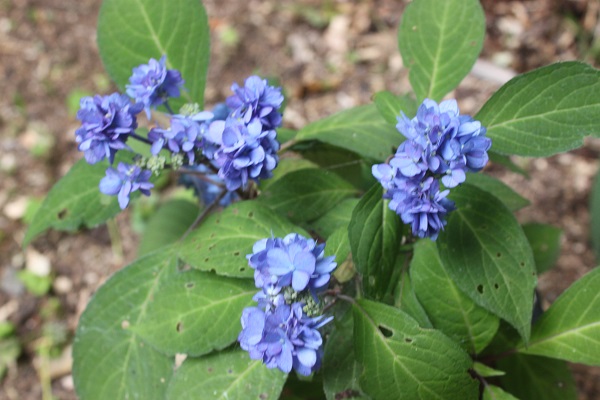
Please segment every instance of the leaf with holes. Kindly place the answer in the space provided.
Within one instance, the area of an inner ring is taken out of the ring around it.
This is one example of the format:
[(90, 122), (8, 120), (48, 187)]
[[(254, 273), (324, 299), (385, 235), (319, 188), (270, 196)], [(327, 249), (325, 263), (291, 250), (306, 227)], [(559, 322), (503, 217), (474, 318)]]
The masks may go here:
[(511, 211), (515, 211), (527, 206), (531, 203), (501, 181), (488, 175), (480, 173), (468, 173), (466, 182), (483, 190), (493, 195), (503, 202)]
[(438, 101), (457, 86), (470, 71), (480, 53), (485, 33), (485, 16), (479, 0), (415, 0), (406, 7), (398, 31), (398, 44), (405, 65), (410, 69), (409, 79), (419, 101), (428, 98)]
[(416, 321), (403, 312), (390, 306), (366, 300), (359, 300), (353, 306), (354, 330), (354, 347), (357, 358), (364, 368), (360, 380), (360, 386), (365, 393), (378, 400), (397, 400), (402, 398), (414, 400), (455, 400), (472, 399), (477, 397), (479, 383), (467, 373), (473, 363), (470, 357), (453, 341), (437, 330), (419, 328)]
[(397, 96), (388, 91), (382, 91), (374, 94), (373, 99), (376, 106), (382, 117), (389, 123), (395, 126), (398, 123), (397, 118), (401, 115), (402, 111), (408, 118), (413, 118), (416, 114), (418, 107), (416, 100), (407, 95)]
[(536, 283), (536, 274), (533, 254), (521, 227), (509, 209), (499, 200), (487, 192), (470, 185), (466, 184), (453, 189), (450, 198), (456, 202), (456, 209), (450, 214), (446, 228), (440, 235), (437, 241), (440, 257), (448, 274), (459, 288), (481, 307), (504, 319), (517, 329), (525, 342), (529, 339), (533, 301), (533, 293)]
[(240, 320), (243, 309), (254, 304), (252, 298), (257, 291), (252, 280), (226, 278), (213, 274), (196, 270), (170, 273), (170, 280), (159, 283), (156, 294), (148, 301), (145, 314), (136, 324), (132, 324), (131, 329), (162, 353), (169, 355), (183, 353), (192, 356), (200, 356), (215, 350), (223, 349), (235, 341), (241, 329)]
[(201, 1), (177, 0), (104, 0), (101, 7), (98, 22), (98, 45), (103, 63), (109, 74), (122, 90), (132, 73), (132, 68), (148, 62), (150, 58), (158, 59), (163, 55), (167, 55), (167, 68), (180, 70), (185, 82), (185, 90), (182, 94), (183, 100), (174, 101), (173, 109), (177, 110), (184, 102), (198, 102), (202, 107), (209, 56), (209, 29), (206, 13)]
[(94, 400), (135, 398), (144, 399), (163, 399), (173, 371), (174, 359), (158, 352), (130, 328), (147, 316), (147, 307), (153, 296), (157, 294), (160, 281), (165, 280), (176, 264), (176, 259), (168, 250), (149, 255), (136, 261), (114, 274), (95, 294), (80, 319), (73, 346), (73, 376), (77, 394), (81, 399)]
[(535, 324), (532, 332), (531, 339), (527, 347), (523, 343), (518, 347), (521, 353), (545, 356), (583, 364), (600, 366), (600, 308), (600, 268), (595, 268), (568, 288), (552, 305)]
[(580, 62), (564, 62), (546, 66), (516, 77), (507, 83), (486, 102), (475, 118), (487, 127), (487, 136), (492, 139), (492, 147), (495, 152), (528, 156), (548, 156), (579, 147), (583, 144), (583, 138), (588, 135), (598, 135), (600, 122), (600, 71)]
[(288, 218), (293, 222), (307, 222), (318, 218), (337, 205), (343, 200), (356, 194), (357, 190), (344, 180), (331, 172), (311, 168), (294, 171), (287, 174), (284, 179), (280, 179), (268, 187), (262, 194), (257, 201), (268, 206), (280, 214)]
[(416, 243), (413, 257), (410, 268), (410, 273), (416, 295), (426, 312), (435, 328), (440, 330), (461, 345), (462, 348), (471, 354), (477, 354), (487, 346), (493, 338), (499, 326), (499, 318), (480, 307), (457, 287), (448, 273), (439, 256), (435, 243), (429, 240), (421, 240)]
[(384, 120), (375, 106), (372, 104), (348, 109), (328, 117), (309, 124), (300, 130), (296, 137), (296, 141), (316, 140), (349, 150), (367, 158), (383, 162), (405, 138), (391, 125)]
[(277, 214), (266, 206), (254, 201), (245, 201), (232, 204), (225, 209), (206, 218), (199, 227), (186, 237), (178, 247), (178, 253), (182, 260), (194, 268), (204, 271), (214, 271), (219, 275), (235, 277), (249, 278), (253, 277), (253, 271), (248, 265), (246, 255), (251, 254), (254, 243), (259, 240), (273, 236), (282, 237), (290, 233), (298, 233), (304, 236), (309, 236), (305, 231)]
[(382, 198), (383, 190), (380, 184), (375, 184), (362, 198), (353, 211), (352, 218), (348, 228), (351, 249), (354, 262), (358, 271), (362, 274), (365, 293), (372, 298), (382, 298), (388, 291), (401, 239), (402, 224), (400, 218), (388, 208), (388, 201)]
[[(50, 228), (71, 231), (83, 226), (92, 227), (99, 225), (120, 212), (117, 198), (102, 194), (99, 190), (99, 182), (105, 175), (108, 163), (103, 162), (92, 165), (81, 159), (53, 186), (33, 218), (23, 241), (23, 246), (27, 246), (38, 235)], [(118, 153), (115, 162), (128, 159), (127, 153)]]
[(547, 224), (529, 223), (523, 225), (523, 229), (533, 251), (537, 271), (538, 275), (552, 268), (555, 264), (560, 254), (560, 245), (562, 234), (562, 229)]
[(250, 360), (247, 352), (239, 349), (215, 353), (199, 358), (188, 358), (175, 373), (171, 381), (165, 398), (169, 400), (192, 399), (204, 399), (227, 400), (235, 399), (262, 400), (277, 400), (286, 381), (287, 375), (277, 369), (267, 369), (262, 362)]
[(498, 367), (507, 373), (500, 378), (500, 382), (505, 390), (520, 399), (535, 400), (575, 400), (578, 398), (574, 379), (566, 362), (550, 358), (517, 354), (508, 357), (498, 359), (497, 364)]

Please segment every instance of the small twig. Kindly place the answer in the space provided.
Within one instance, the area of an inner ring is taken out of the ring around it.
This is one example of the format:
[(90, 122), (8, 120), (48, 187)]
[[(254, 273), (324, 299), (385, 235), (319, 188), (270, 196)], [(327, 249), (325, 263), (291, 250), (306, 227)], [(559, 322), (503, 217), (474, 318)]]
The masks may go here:
[(228, 192), (225, 190), (220, 193), (218, 197), (201, 212), (196, 219), (185, 232), (179, 240), (182, 241), (189, 235), (210, 212), (214, 208), (215, 208)]
[(131, 133), (130, 135), (131, 137), (149, 145), (151, 145), (154, 143), (152, 142), (146, 138), (143, 137), (135, 133)]
[(165, 102), (163, 104), (169, 113), (169, 114), (173, 115), (175, 114), (171, 108), (168, 102), (168, 101), (165, 100)]
[(221, 182), (218, 182), (208, 177), (203, 173), (199, 171), (192, 170), (186, 169), (180, 168), (182, 169), (174, 170), (176, 173), (183, 174), (193, 175), (197, 177), (201, 180), (219, 187), (225, 189), (225, 185)]
[(281, 145), (278, 151), (278, 153), (282, 153), (286, 151), (290, 148), (294, 146), (297, 142), (297, 141), (293, 139), (286, 142)]

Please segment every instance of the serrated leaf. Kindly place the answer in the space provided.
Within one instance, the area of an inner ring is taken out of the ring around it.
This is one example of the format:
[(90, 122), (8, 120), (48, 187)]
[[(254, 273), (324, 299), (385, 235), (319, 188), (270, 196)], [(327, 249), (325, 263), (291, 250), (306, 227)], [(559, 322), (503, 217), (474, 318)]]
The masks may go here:
[(359, 300), (353, 306), (354, 330), (354, 347), (357, 359), (362, 364), (364, 369), (360, 380), (361, 389), (376, 400), (421, 399), (460, 400), (477, 398), (479, 383), (469, 375), (468, 369), (472, 367), (472, 360), (458, 345), (439, 331), (428, 329), (421, 329), (416, 322), (405, 313), (393, 307), (366, 300)]
[(323, 365), (323, 387), (327, 400), (337, 400), (344, 397), (355, 400), (365, 400), (370, 398), (360, 390), (359, 379), (362, 371), (362, 367), (356, 360), (354, 352), (353, 329), (353, 320), (351, 312), (347, 312), (343, 317), (334, 319), (335, 329), (328, 338), (324, 348)]
[(198, 215), (199, 209), (198, 205), (186, 200), (179, 199), (175, 199), (164, 204), (153, 214), (146, 225), (138, 249), (138, 256), (142, 256), (150, 253), (162, 247), (173, 243), (179, 239), (186, 231), (190, 226)]
[(397, 96), (388, 91), (382, 91), (374, 94), (373, 98), (374, 102), (380, 114), (386, 121), (394, 126), (398, 123), (397, 119), (401, 114), (402, 111), (407, 117), (412, 118), (415, 116), (418, 108), (418, 104), (416, 100), (407, 95), (403, 95)]
[(473, 368), (474, 370), (479, 376), (484, 377), (491, 377), (502, 376), (506, 374), (504, 371), (501, 371), (490, 367), (486, 365), (476, 361), (474, 364)]
[(423, 328), (434, 328), (425, 310), (415, 294), (414, 286), (406, 267), (403, 265), (408, 259), (405, 255), (400, 255), (395, 268), (403, 269), (401, 275), (394, 292), (394, 306), (405, 312), (418, 322), (419, 326)]
[(318, 219), (310, 223), (310, 227), (322, 237), (328, 237), (341, 228), (346, 228), (346, 231), (351, 218), (353, 210), (359, 202), (359, 199), (352, 198), (348, 199), (345, 199)]
[(518, 347), (521, 353), (551, 357), (582, 364), (600, 366), (600, 308), (600, 268), (595, 268), (573, 284), (560, 296), (535, 324), (532, 332), (531, 339), (527, 347), (522, 344)]
[(497, 360), (498, 367), (507, 372), (505, 376), (500, 377), (500, 382), (505, 390), (520, 399), (535, 400), (574, 400), (578, 399), (575, 383), (572, 375), (567, 365), (564, 361), (543, 357), (515, 354), (506, 358)]
[(410, 274), (416, 295), (427, 314), (434, 328), (438, 329), (455, 341), (466, 351), (471, 354), (477, 354), (487, 346), (493, 338), (499, 326), (499, 319), (494, 315), (480, 307), (457, 287), (448, 273), (438, 253), (435, 243), (429, 240), (420, 240), (415, 245), (414, 255), (410, 267)]
[(545, 224), (533, 223), (523, 224), (523, 229), (532, 249), (536, 266), (537, 273), (540, 274), (552, 268), (555, 264), (560, 254), (560, 247), (562, 232), (560, 228)]
[(405, 138), (392, 126), (383, 119), (374, 104), (370, 104), (345, 110), (331, 116), (309, 124), (300, 130), (296, 137), (296, 141), (317, 140), (349, 150), (367, 158), (383, 162)]
[(83, 400), (95, 400), (135, 398), (154, 400), (164, 399), (168, 382), (173, 372), (173, 359), (158, 352), (129, 328), (145, 317), (148, 303), (155, 294), (159, 281), (169, 273), (169, 266), (174, 266), (176, 260), (169, 251), (150, 254), (136, 261), (114, 274), (95, 294), (80, 319), (73, 346), (73, 377), (78, 396)]
[(536, 275), (533, 255), (522, 229), (511, 212), (498, 199), (486, 192), (468, 184), (453, 189), (450, 198), (456, 202), (456, 210), (451, 212), (446, 229), (440, 235), (437, 241), (440, 257), (446, 270), (456, 285), (478, 305), (504, 319), (517, 329), (525, 342), (529, 339), (533, 301), (533, 292), (536, 285)]
[(269, 369), (260, 361), (253, 361), (249, 359), (248, 353), (240, 349), (218, 352), (199, 358), (188, 358), (175, 373), (169, 385), (166, 399), (170, 400), (191, 399), (200, 399), (231, 400), (236, 399), (277, 400), (285, 382), (287, 375), (277, 369)]
[(145, 314), (136, 324), (132, 324), (131, 329), (162, 353), (173, 356), (180, 353), (195, 357), (206, 354), (214, 350), (220, 350), (235, 342), (241, 329), (240, 318), (244, 308), (253, 304), (252, 297), (257, 293), (253, 280), (233, 279), (195, 270), (173, 273), (168, 281), (160, 282), (156, 294), (148, 301)]
[(501, 181), (488, 175), (480, 173), (468, 173), (466, 182), (483, 190), (493, 195), (504, 203), (512, 212), (528, 206), (530, 202)]
[(287, 174), (284, 179), (278, 180), (268, 187), (257, 200), (262, 203), (294, 222), (307, 222), (318, 218), (338, 204), (344, 199), (354, 195), (358, 192), (349, 183), (330, 172), (312, 168), (294, 171)]
[(90, 165), (82, 158), (53, 186), (33, 218), (23, 241), (23, 247), (27, 246), (38, 235), (50, 228), (72, 231), (82, 226), (91, 227), (97, 226), (121, 211), (116, 197), (110, 197), (99, 192), (99, 182), (105, 175), (108, 163), (104, 162)]
[(428, 98), (438, 101), (457, 86), (469, 72), (477, 59), (481, 50), (485, 33), (485, 16), (479, 0), (416, 0), (408, 5), (404, 11), (398, 32), (399, 47), (405, 66), (410, 69), (409, 79), (419, 101)]
[(483, 393), (483, 400), (520, 400), (504, 391), (500, 388), (496, 386), (492, 385), (485, 385)]
[(591, 235), (591, 241), (596, 254), (596, 258), (600, 260), (600, 173), (597, 173), (596, 177), (595, 177), (590, 197), (590, 201)]
[(484, 105), (475, 118), (487, 127), (487, 136), (492, 139), (492, 147), (495, 152), (528, 156), (548, 156), (582, 146), (584, 136), (600, 134), (600, 71), (580, 62), (562, 62), (543, 67), (514, 78), (497, 91)]
[(401, 239), (401, 220), (395, 213), (388, 208), (388, 202), (383, 199), (383, 190), (380, 184), (375, 184), (362, 198), (353, 211), (352, 218), (348, 228), (351, 251), (356, 268), (363, 276), (363, 283), (366, 294), (373, 298), (381, 298), (386, 292), (389, 286)]
[(235, 277), (249, 278), (253, 277), (253, 271), (248, 265), (246, 255), (251, 254), (254, 243), (259, 240), (273, 236), (282, 237), (290, 233), (298, 233), (307, 237), (309, 236), (304, 230), (296, 226), (267, 207), (255, 201), (245, 201), (232, 204), (222, 211), (211, 215), (196, 229), (186, 237), (178, 247), (178, 253), (182, 260), (194, 268), (204, 271), (214, 271), (219, 275)]
[[(202, 107), (206, 75), (208, 66), (210, 41), (207, 17), (201, 1), (177, 0), (104, 0), (101, 7), (98, 22), (98, 46), (103, 63), (109, 74), (122, 90), (132, 73), (132, 68), (148, 62), (150, 58), (158, 59), (163, 55), (167, 55), (167, 68), (180, 70), (185, 83), (185, 90), (182, 94), (186, 101), (198, 102)], [(177, 110), (184, 100), (172, 103), (172, 109)]]

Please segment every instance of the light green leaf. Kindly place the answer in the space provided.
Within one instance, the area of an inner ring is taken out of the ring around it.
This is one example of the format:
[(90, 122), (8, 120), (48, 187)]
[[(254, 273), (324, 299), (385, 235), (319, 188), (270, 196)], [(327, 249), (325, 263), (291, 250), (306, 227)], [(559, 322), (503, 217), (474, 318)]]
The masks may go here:
[(427, 314), (434, 327), (453, 339), (466, 351), (471, 354), (477, 354), (487, 346), (493, 338), (499, 326), (499, 319), (494, 315), (480, 307), (457, 287), (448, 273), (438, 253), (435, 243), (429, 240), (421, 240), (416, 243), (413, 257), (410, 268), (410, 274), (416, 295)]
[(113, 275), (95, 294), (80, 319), (73, 346), (73, 376), (77, 394), (82, 400), (131, 399), (135, 398), (153, 400), (163, 399), (169, 381), (173, 372), (173, 358), (162, 355), (130, 329), (146, 316), (148, 304), (156, 293), (160, 280), (164, 279), (176, 262), (171, 253), (166, 251), (149, 255), (136, 261)]
[(299, 141), (317, 140), (352, 151), (364, 157), (383, 162), (405, 138), (392, 126), (383, 119), (374, 104), (349, 109), (309, 124), (300, 130), (295, 139)]
[(418, 107), (417, 101), (407, 95), (397, 96), (388, 91), (382, 91), (374, 94), (373, 99), (376, 106), (381, 115), (386, 121), (394, 126), (398, 123), (397, 119), (401, 114), (402, 111), (408, 118), (413, 118), (416, 114)]
[(347, 228), (348, 225), (351, 219), (352, 213), (359, 201), (359, 199), (352, 198), (348, 199), (345, 199), (318, 219), (310, 224), (311, 228), (321, 236), (324, 237), (329, 237), (334, 232), (340, 228)]
[(252, 297), (257, 293), (253, 280), (233, 279), (195, 270), (189, 270), (172, 274), (168, 281), (160, 282), (156, 294), (147, 302), (147, 312), (131, 329), (161, 352), (171, 356), (180, 353), (195, 357), (206, 354), (214, 350), (221, 350), (235, 341), (241, 329), (240, 318), (245, 307), (253, 305)]
[(194, 268), (204, 271), (214, 271), (219, 275), (235, 277), (249, 278), (253, 277), (253, 271), (248, 265), (246, 255), (251, 254), (254, 243), (259, 240), (273, 236), (282, 237), (290, 233), (298, 233), (307, 237), (309, 236), (305, 231), (280, 216), (266, 206), (254, 201), (245, 201), (232, 204), (222, 211), (211, 215), (202, 222), (200, 226), (184, 239), (178, 247), (178, 253), (182, 260)]
[(501, 181), (488, 175), (480, 173), (468, 173), (466, 182), (495, 196), (507, 206), (511, 211), (515, 211), (527, 206), (531, 203)]
[(260, 361), (251, 361), (246, 351), (240, 349), (215, 353), (199, 358), (188, 358), (176, 372), (169, 385), (166, 399), (171, 400), (196, 399), (235, 400), (233, 399), (277, 400), (285, 382), (287, 375), (276, 369), (269, 369)]
[(487, 127), (487, 136), (492, 139), (492, 147), (495, 152), (528, 156), (548, 156), (582, 146), (584, 136), (600, 134), (600, 71), (580, 62), (562, 62), (543, 67), (514, 78), (497, 91), (485, 104), (475, 118)]
[(591, 230), (591, 238), (592, 244), (596, 254), (596, 258), (600, 260), (600, 173), (597, 174), (594, 180), (593, 186), (590, 197), (590, 204)]
[(531, 339), (527, 347), (523, 343), (518, 347), (521, 353), (545, 356), (583, 364), (600, 366), (600, 308), (600, 268), (595, 268), (568, 288), (552, 305), (535, 324), (532, 332)]
[(497, 370), (479, 362), (474, 362), (473, 370), (480, 376), (483, 377), (491, 377), (502, 376), (506, 374), (504, 371)]
[(522, 226), (525, 234), (533, 251), (537, 272), (540, 274), (552, 268), (555, 264), (560, 254), (560, 245), (562, 234), (562, 230), (556, 227), (547, 224), (529, 223)]
[(525, 342), (529, 339), (533, 301), (533, 292), (536, 285), (536, 275), (533, 255), (522, 229), (511, 212), (498, 199), (486, 192), (468, 184), (453, 189), (450, 198), (456, 202), (456, 210), (451, 212), (446, 229), (440, 235), (437, 242), (441, 260), (446, 270), (456, 285), (478, 305), (504, 319), (517, 329)]
[(389, 288), (395, 262), (401, 240), (401, 222), (399, 217), (388, 208), (388, 201), (382, 198), (383, 192), (381, 185), (375, 184), (362, 198), (353, 211), (352, 218), (348, 228), (351, 251), (356, 268), (363, 276), (363, 285), (366, 294), (373, 298), (382, 298)]
[(566, 362), (559, 360), (543, 357), (514, 354), (509, 357), (497, 360), (497, 366), (506, 372), (506, 375), (500, 377), (500, 382), (505, 390), (520, 399), (527, 400), (575, 400), (578, 398), (574, 380)]
[(365, 393), (378, 400), (418, 399), (429, 400), (439, 399), (448, 400), (460, 400), (477, 398), (479, 383), (469, 375), (468, 369), (472, 367), (472, 360), (458, 345), (438, 331), (420, 328), (415, 320), (396, 308), (366, 300), (360, 300), (353, 305), (354, 329), (354, 347), (357, 359), (362, 364), (364, 369), (360, 379), (360, 386)]
[(400, 254), (395, 268), (402, 270), (401, 275), (394, 292), (394, 306), (405, 312), (418, 322), (419, 326), (423, 328), (434, 328), (425, 310), (415, 294), (414, 285), (406, 268), (405, 263), (407, 264), (408, 258), (405, 254)]
[(259, 198), (259, 202), (268, 206), (280, 214), (288, 218), (293, 222), (307, 222), (318, 218), (341, 202), (345, 198), (355, 195), (358, 191), (345, 180), (330, 172), (312, 168), (294, 171), (287, 174), (285, 178), (275, 182), (266, 189)]
[(198, 205), (186, 200), (180, 199), (176, 199), (168, 202), (161, 206), (151, 217), (144, 229), (138, 249), (138, 256), (146, 255), (160, 248), (171, 244), (176, 241), (183, 235), (193, 222), (198, 215), (199, 209)]
[(419, 101), (428, 98), (438, 101), (457, 86), (472, 68), (481, 50), (485, 33), (485, 15), (478, 0), (414, 0), (405, 9), (398, 31), (399, 48), (405, 65), (410, 69), (409, 79)]
[(520, 400), (504, 391), (500, 388), (496, 386), (490, 385), (484, 385), (483, 400)]
[[(204, 90), (209, 57), (209, 46), (210, 42), (207, 16), (201, 1), (179, 0), (103, 0), (98, 22), (98, 45), (103, 63), (109, 74), (122, 90), (126, 85), (134, 67), (148, 63), (150, 58), (158, 59), (163, 55), (167, 55), (167, 69), (179, 69), (185, 82), (186, 90), (181, 93), (187, 102), (191, 101), (203, 104)], [(185, 101), (176, 101), (172, 106), (175, 111)]]

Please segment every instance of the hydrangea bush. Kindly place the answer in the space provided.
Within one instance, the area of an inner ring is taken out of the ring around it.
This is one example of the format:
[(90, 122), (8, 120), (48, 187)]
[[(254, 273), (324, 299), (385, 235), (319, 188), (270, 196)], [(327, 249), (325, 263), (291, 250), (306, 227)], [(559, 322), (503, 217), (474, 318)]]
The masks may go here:
[[(74, 138), (83, 157), (51, 190), (26, 234), (25, 245), (48, 228), (68, 230), (99, 225), (139, 201), (139, 194), (162, 198), (142, 237), (143, 254), (100, 286), (81, 317), (73, 346), (75, 387), (81, 399), (270, 399), (285, 398), (368, 399), (577, 399), (575, 387), (566, 362), (600, 365), (600, 270), (594, 269), (565, 291), (541, 316), (533, 313), (537, 276), (555, 264), (561, 231), (543, 224), (521, 226), (512, 213), (528, 204), (526, 199), (484, 171), (489, 161), (519, 173), (510, 156), (543, 157), (580, 147), (585, 136), (600, 133), (600, 72), (580, 62), (561, 62), (515, 77), (496, 92), (474, 116), (461, 114), (455, 99), (444, 99), (469, 71), (482, 49), (485, 19), (477, 0), (444, 0), (442, 14), (438, 0), (415, 0), (407, 6), (399, 27), (399, 46), (414, 92), (397, 95), (387, 91), (373, 94), (373, 102), (311, 123), (297, 131), (282, 128), (284, 96), (282, 88), (259, 76), (240, 77), (222, 103), (206, 108), (203, 97), (208, 61), (208, 23), (202, 3), (182, 0), (105, 0), (99, 17), (98, 39), (102, 60), (121, 92), (82, 98)], [(366, 174), (331, 166), (328, 160), (348, 156), (369, 168)], [(179, 184), (195, 196), (170, 197), (167, 188)], [(167, 33), (161, 29), (163, 20), (176, 21)], [(118, 22), (126, 14), (131, 25)], [(325, 157), (313, 157), (317, 148)]]

